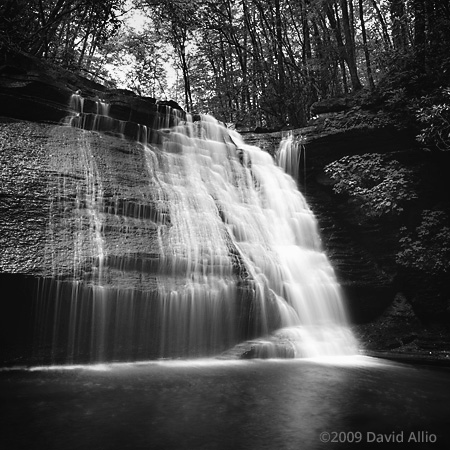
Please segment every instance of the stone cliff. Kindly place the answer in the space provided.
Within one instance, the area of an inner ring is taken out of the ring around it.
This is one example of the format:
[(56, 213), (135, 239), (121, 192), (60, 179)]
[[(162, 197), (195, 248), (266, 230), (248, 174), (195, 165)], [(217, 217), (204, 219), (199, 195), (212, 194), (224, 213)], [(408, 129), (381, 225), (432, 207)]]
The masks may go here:
[[(378, 111), (363, 110), (356, 105), (349, 109), (331, 112), (325, 108), (317, 111), (321, 115), (309, 127), (293, 131), (305, 139), (306, 164), (298, 182), (319, 220), (324, 246), (345, 291), (353, 321), (366, 349), (447, 357), (448, 330), (449, 284), (444, 280), (431, 280), (423, 273), (402, 272), (396, 263), (396, 255), (399, 250), (399, 231), (405, 220), (414, 220), (420, 210), (446, 201), (448, 156), (440, 154), (425, 153), (416, 147), (413, 130), (398, 125)], [(120, 193), (103, 185), (112, 212), (126, 202), (134, 206), (123, 215), (129, 219), (127, 224), (111, 221), (111, 227), (130, 227), (144, 209), (151, 216), (152, 207), (149, 199), (129, 199), (125, 186), (145, 182), (145, 178), (129, 179), (127, 165), (133, 164), (132, 172), (145, 161), (134, 141), (140, 131), (139, 123), (155, 131), (171, 124), (165, 120), (168, 106), (177, 109), (177, 105), (139, 97), (127, 91), (112, 90), (69, 73), (43, 67), (40, 62), (16, 55), (2, 55), (0, 70), (0, 166), (2, 184), (0, 198), (0, 275), (7, 297), (1, 301), (2, 341), (7, 342), (8, 360), (23, 355), (32, 306), (30, 300), (33, 291), (39, 287), (38, 277), (49, 277), (55, 269), (54, 261), (48, 253), (48, 220), (55, 221), (54, 233), (64, 233), (64, 227), (74, 226), (65, 219), (64, 211), (51, 209), (62, 185), (70, 186), (77, 177), (85, 176), (82, 169), (76, 170), (77, 158), (86, 157), (100, 165), (110, 158), (115, 158), (117, 170), (113, 177), (119, 178), (124, 190)], [(389, 153), (406, 166), (412, 168), (420, 180), (420, 200), (403, 216), (403, 221), (367, 221), (362, 218), (361, 211), (345, 198), (332, 192), (332, 183), (323, 170), (326, 165), (344, 156), (367, 153)], [(65, 118), (76, 113), (70, 106), (71, 96), (80, 90), (85, 97), (84, 112), (92, 117), (98, 112), (99, 98), (111, 104), (109, 115), (124, 125), (117, 133), (133, 139), (127, 140), (93, 132), (89, 137), (91, 154), (69, 155), (66, 150), (81, 140), (79, 130), (60, 125)], [(245, 140), (274, 154), (280, 142), (283, 132), (261, 134), (245, 133)], [(135, 252), (141, 265), (151, 265), (152, 248), (142, 249), (142, 242), (152, 243), (152, 229), (144, 226), (149, 234), (147, 238), (129, 233), (118, 233), (124, 239), (136, 240)], [(136, 284), (151, 284), (152, 279), (142, 279), (142, 271), (130, 266), (126, 271)], [(55, 239), (54, 253), (63, 254), (63, 240)], [(93, 264), (80, 277), (90, 278), (98, 268)], [(89, 247), (77, 249), (83, 257), (88, 258)], [(75, 193), (66, 205), (74, 209)], [(78, 205), (80, 218), (85, 213), (83, 207)], [(62, 263), (58, 270), (65, 270)]]

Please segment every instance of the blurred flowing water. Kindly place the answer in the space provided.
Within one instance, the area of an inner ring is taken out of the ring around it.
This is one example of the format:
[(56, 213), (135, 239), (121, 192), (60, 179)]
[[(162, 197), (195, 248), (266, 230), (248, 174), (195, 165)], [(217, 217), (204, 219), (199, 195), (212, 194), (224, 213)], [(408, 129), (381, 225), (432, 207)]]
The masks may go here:
[(57, 179), (49, 219), (46, 257), (51, 261), (52, 275), (40, 284), (36, 309), (35, 360), (47, 363), (63, 363), (144, 360), (154, 358), (195, 357), (237, 352), (256, 357), (305, 357), (357, 353), (357, 345), (349, 329), (341, 290), (328, 259), (322, 250), (316, 220), (292, 178), (276, 165), (270, 155), (253, 146), (246, 145), (239, 134), (226, 128), (210, 116), (194, 117), (169, 108), (159, 116), (159, 123), (151, 130), (140, 124), (134, 147), (121, 147), (126, 123), (110, 118), (108, 105), (98, 99), (96, 114), (84, 114), (82, 96), (74, 93), (72, 100), (74, 115), (68, 118), (65, 133), (72, 133), (71, 144), (56, 150), (49, 161)]

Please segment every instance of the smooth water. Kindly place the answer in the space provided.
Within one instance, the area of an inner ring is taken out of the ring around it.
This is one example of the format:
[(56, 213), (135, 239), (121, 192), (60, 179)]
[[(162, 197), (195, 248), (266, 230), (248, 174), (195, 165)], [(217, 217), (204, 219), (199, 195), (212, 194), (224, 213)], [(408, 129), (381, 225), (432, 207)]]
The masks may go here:
[[(47, 252), (52, 261), (54, 275), (41, 286), (37, 310), (37, 339), (39, 350), (50, 347), (52, 362), (95, 362), (145, 359), (161, 357), (198, 357), (218, 354), (248, 339), (254, 356), (272, 357), (277, 356), (302, 357), (357, 353), (356, 342), (349, 329), (343, 296), (332, 267), (322, 249), (316, 220), (292, 177), (275, 164), (270, 155), (253, 146), (246, 145), (239, 134), (225, 128), (209, 115), (195, 121), (189, 114), (160, 115), (160, 125), (171, 125), (150, 134), (146, 126), (138, 126), (137, 146), (126, 159), (121, 151), (118, 165), (115, 151), (118, 144), (110, 137), (95, 138), (95, 131), (110, 131), (119, 136), (125, 125), (110, 118), (108, 103), (97, 100), (97, 114), (84, 114), (84, 99), (76, 93), (71, 100), (76, 114), (66, 121), (71, 127), (79, 128), (74, 145), (56, 151), (51, 160), (52, 170), (60, 176), (49, 216)], [(133, 176), (139, 184), (126, 178), (126, 169), (134, 157)]]
[(235, 361), (201, 360), (164, 362), (160, 361), (138, 364), (94, 365), (81, 367), (49, 368), (0, 371), (0, 397), (3, 418), (0, 424), (0, 442), (5, 449), (85, 450), (196, 449), (216, 450), (240, 449), (269, 450), (369, 448), (447, 449), (450, 443), (450, 381), (448, 369), (436, 369), (392, 363), (380, 360), (360, 357), (331, 362), (304, 359)]

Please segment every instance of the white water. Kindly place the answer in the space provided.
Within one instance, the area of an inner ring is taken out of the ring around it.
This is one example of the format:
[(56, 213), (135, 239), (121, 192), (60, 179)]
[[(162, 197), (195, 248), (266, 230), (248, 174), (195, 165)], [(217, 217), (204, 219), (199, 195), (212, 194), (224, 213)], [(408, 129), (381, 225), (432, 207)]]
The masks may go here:
[(295, 180), (299, 180), (301, 175), (305, 178), (305, 173), (301, 174), (306, 170), (306, 150), (305, 139), (303, 135), (294, 136), (294, 132), (287, 132), (280, 143), (276, 156), (277, 163), (284, 171), (292, 176)]
[[(112, 281), (108, 261), (122, 267), (132, 264), (133, 253), (125, 243), (137, 237), (133, 221), (122, 227), (125, 237), (114, 255), (104, 231), (113, 219), (104, 214), (102, 176), (95, 162), (96, 156), (88, 141), (81, 139), (77, 164), (83, 164), (85, 176), (80, 189), (84, 206), (81, 214), (88, 221), (87, 239), (85, 222), (75, 234), (74, 274), (79, 268), (76, 251), (78, 239), (91, 241), (90, 249), (96, 256), (98, 272), (88, 288), (80, 281), (75, 281), (70, 293), (67, 332), (69, 362), (75, 362), (76, 349), (85, 339), (90, 339), (89, 360), (95, 362), (118, 358), (116, 348), (129, 348), (128, 353), (134, 355), (132, 346), (140, 349), (139, 357), (155, 356), (153, 341), (157, 347), (156, 356), (165, 357), (212, 355), (249, 338), (255, 356), (268, 357), (282, 356), (309, 357), (356, 354), (356, 341), (349, 330), (340, 287), (329, 262), (322, 250), (316, 220), (292, 178), (276, 165), (270, 155), (253, 146), (246, 145), (238, 133), (228, 130), (211, 117), (203, 116), (201, 121), (193, 122), (192, 117), (178, 115), (176, 126), (159, 132), (158, 144), (149, 142), (147, 128), (140, 125), (139, 132), (149, 184), (144, 196), (150, 197), (155, 212), (151, 252), (158, 255), (155, 292), (136, 291), (135, 286), (123, 287), (120, 272)], [(93, 130), (102, 129), (114, 120), (108, 116), (108, 104), (98, 101), (98, 117), (91, 121)], [(73, 105), (78, 109), (77, 119), (68, 120), (69, 125), (84, 128), (83, 99), (76, 94)], [(56, 310), (54, 329), (65, 328), (59, 322)], [(149, 247), (149, 241), (140, 240), (142, 248)], [(57, 283), (56, 292), (65, 290)]]
[[(161, 231), (160, 250), (165, 262), (179, 278), (184, 279), (183, 287), (170, 286), (170, 292), (165, 289), (161, 292), (163, 299), (176, 297), (180, 304), (172, 313), (178, 316), (185, 301), (206, 301), (211, 302), (224, 301), (231, 296), (236, 282), (230, 248), (238, 253), (240, 263), (251, 281), (253, 288), (263, 336), (270, 331), (271, 315), (276, 310), (280, 319), (279, 330), (274, 333), (276, 337), (289, 342), (297, 357), (356, 353), (355, 341), (347, 327), (347, 320), (339, 285), (329, 262), (322, 250), (315, 218), (295, 184), (294, 180), (275, 165), (270, 155), (253, 146), (246, 145), (238, 134), (225, 128), (214, 119), (206, 116), (194, 124), (189, 118), (167, 133), (160, 153), (150, 145), (146, 146), (149, 164), (159, 182), (161, 197), (165, 199), (173, 225)], [(276, 341), (268, 341), (267, 346), (277, 348)]]

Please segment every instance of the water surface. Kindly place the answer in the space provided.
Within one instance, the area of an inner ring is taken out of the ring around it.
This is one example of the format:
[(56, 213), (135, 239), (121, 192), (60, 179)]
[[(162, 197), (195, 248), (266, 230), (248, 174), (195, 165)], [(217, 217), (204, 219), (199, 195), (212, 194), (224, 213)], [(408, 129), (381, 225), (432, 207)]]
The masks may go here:
[[(433, 449), (450, 448), (450, 381), (448, 370), (399, 364), (368, 358), (359, 359), (340, 363), (309, 360), (269, 360), (229, 361), (209, 360), (160, 362), (6, 370), (0, 372), (0, 389), (3, 414), (1, 437), (4, 449), (183, 449), (281, 449), (390, 448)], [(395, 438), (404, 442), (386, 442)], [(328, 439), (338, 442), (321, 442)]]

